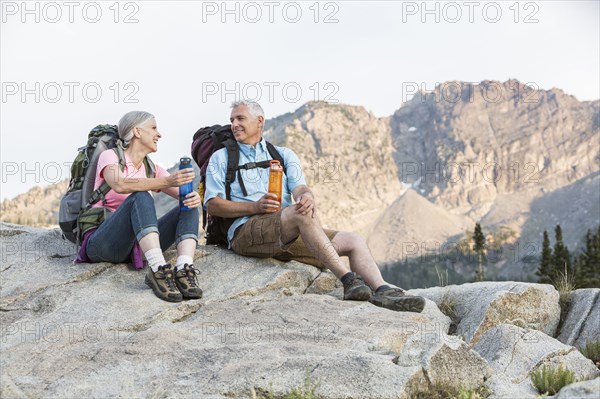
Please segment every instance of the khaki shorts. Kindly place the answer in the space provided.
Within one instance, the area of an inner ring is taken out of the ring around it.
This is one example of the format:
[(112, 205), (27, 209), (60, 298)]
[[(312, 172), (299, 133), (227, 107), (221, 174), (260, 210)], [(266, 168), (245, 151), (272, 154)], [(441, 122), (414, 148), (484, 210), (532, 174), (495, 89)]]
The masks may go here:
[[(244, 224), (237, 228), (231, 243), (231, 246), (235, 253), (245, 256), (264, 258), (273, 258), (284, 261), (294, 260), (321, 268), (325, 268), (315, 255), (319, 253), (312, 250), (306, 246), (301, 237), (299, 237), (292, 242), (284, 245), (281, 241), (281, 211), (253, 216)], [(334, 238), (338, 231), (326, 229), (324, 231), (330, 241)], [(325, 251), (334, 251), (333, 245), (323, 250)]]

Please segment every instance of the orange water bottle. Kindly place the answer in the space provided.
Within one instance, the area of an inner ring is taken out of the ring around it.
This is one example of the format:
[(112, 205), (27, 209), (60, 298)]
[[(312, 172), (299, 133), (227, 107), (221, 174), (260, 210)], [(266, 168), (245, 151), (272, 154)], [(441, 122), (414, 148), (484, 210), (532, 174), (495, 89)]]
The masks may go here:
[(269, 183), (268, 192), (276, 195), (279, 205), (275, 210), (281, 210), (282, 192), (282, 182), (283, 170), (281, 166), (279, 161), (275, 160), (270, 160), (269, 179)]

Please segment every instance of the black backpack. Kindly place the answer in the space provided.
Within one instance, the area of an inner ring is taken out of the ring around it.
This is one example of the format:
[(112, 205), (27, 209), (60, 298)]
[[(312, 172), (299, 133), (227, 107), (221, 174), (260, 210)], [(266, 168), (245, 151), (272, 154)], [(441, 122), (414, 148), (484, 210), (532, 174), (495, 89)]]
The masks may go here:
[[(239, 165), (239, 148), (231, 130), (231, 125), (213, 125), (215, 126), (201, 128), (194, 134), (191, 149), (192, 157), (200, 169), (200, 182), (198, 191), (204, 204), (206, 172), (210, 158), (214, 152), (222, 148), (227, 148), (228, 160), (226, 178), (226, 199), (231, 201), (231, 185), (237, 177), (243, 193), (247, 197), (247, 192), (241, 174), (241, 169), (266, 168), (270, 166), (270, 161), (255, 162)], [(206, 243), (210, 245), (214, 244), (227, 246), (227, 233), (235, 218), (226, 218), (210, 215), (203, 208), (203, 227), (206, 233)], [(272, 158), (280, 162), (286, 174), (286, 169), (282, 157), (273, 145), (267, 141), (266, 143), (268, 151)]]

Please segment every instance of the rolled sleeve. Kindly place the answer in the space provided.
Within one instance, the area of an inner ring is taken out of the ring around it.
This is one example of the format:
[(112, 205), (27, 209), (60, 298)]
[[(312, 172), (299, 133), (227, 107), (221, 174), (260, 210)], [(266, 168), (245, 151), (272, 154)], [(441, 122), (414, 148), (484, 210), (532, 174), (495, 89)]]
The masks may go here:
[(292, 192), (297, 186), (306, 185), (306, 182), (300, 160), (294, 152), (288, 148), (279, 148), (283, 151), (284, 162), (286, 170), (288, 190)]

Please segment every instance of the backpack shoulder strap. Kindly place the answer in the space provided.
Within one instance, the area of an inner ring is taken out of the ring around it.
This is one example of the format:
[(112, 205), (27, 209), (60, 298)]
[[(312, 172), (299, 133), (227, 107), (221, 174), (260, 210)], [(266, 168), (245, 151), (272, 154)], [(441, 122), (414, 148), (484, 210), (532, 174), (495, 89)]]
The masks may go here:
[(284, 163), (283, 157), (281, 155), (277, 150), (274, 145), (273, 146), (270, 142), (266, 141), (266, 145), (269, 153), (273, 159), (279, 161), (283, 169), (284, 174), (287, 174), (287, 169)]
[[(155, 177), (156, 173), (156, 167), (154, 163), (149, 156), (146, 156), (143, 161), (145, 167), (146, 173), (146, 177), (150, 178)], [(124, 151), (119, 138), (119, 141), (114, 149), (118, 157), (119, 161), (119, 167), (123, 172), (126, 164)]]
[[(92, 194), (89, 199), (85, 208), (86, 210), (99, 201), (104, 199), (105, 195), (109, 192), (111, 188), (105, 180)], [(125, 166), (125, 157), (124, 152), (119, 140), (119, 141), (113, 149), (118, 156), (119, 164), (119, 168), (124, 172)], [(151, 167), (154, 167), (153, 163)], [(148, 171), (148, 167), (146, 170)]]
[(153, 161), (147, 156), (146, 156), (143, 161), (145, 166), (146, 173), (146, 177), (149, 178), (154, 178), (156, 175), (156, 167)]
[(106, 181), (104, 181), (92, 194), (89, 199), (87, 204), (84, 210), (88, 210), (93, 205), (104, 198), (106, 194), (110, 191), (110, 187)]
[(123, 147), (122, 146), (122, 142), (120, 138), (117, 142), (117, 144), (113, 149), (116, 153), (118, 157), (119, 166), (122, 172), (124, 171), (126, 164), (125, 156)]
[[(231, 183), (235, 180), (236, 176), (236, 172), (239, 162), (240, 155), (239, 154), (239, 148), (235, 140), (227, 140), (224, 144), (227, 151), (228, 157), (226, 177), (226, 199), (231, 201)], [(245, 188), (241, 179), (240, 178), (240, 183), (242, 186), (245, 195), (247, 195)]]

